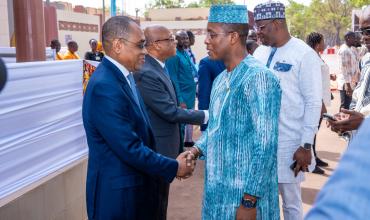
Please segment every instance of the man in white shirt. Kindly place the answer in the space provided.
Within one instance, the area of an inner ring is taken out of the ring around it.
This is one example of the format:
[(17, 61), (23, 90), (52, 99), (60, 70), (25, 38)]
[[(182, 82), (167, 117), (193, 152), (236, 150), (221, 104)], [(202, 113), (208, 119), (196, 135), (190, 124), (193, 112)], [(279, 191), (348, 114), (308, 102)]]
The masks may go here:
[(354, 81), (356, 77), (356, 72), (357, 74), (359, 64), (358, 63), (356, 54), (352, 48), (356, 46), (356, 34), (350, 31), (346, 33), (344, 37), (345, 39), (345, 43), (341, 45), (340, 50), (339, 48), (338, 54), (340, 58), (340, 72), (337, 77), (338, 89), (340, 92), (341, 103), (340, 107), (345, 109), (349, 109), (349, 106), (351, 102), (353, 90), (355, 82)]
[(257, 27), (257, 34), (263, 45), (257, 48), (254, 54), (255, 57), (265, 64), (279, 77), (282, 90), (282, 98), (279, 123), (278, 170), (278, 174), (279, 190), (282, 196), (283, 202), (283, 211), (285, 220), (299, 220), (303, 218), (301, 191), (300, 183), (304, 180), (304, 176), (303, 171), (313, 170), (315, 163), (313, 159), (311, 147), (318, 125), (322, 104), (322, 86), (321, 77), (320, 60), (315, 51), (304, 42), (296, 38), (290, 36), (285, 19), (285, 6), (280, 3), (265, 3), (256, 6), (254, 10), (254, 17)]

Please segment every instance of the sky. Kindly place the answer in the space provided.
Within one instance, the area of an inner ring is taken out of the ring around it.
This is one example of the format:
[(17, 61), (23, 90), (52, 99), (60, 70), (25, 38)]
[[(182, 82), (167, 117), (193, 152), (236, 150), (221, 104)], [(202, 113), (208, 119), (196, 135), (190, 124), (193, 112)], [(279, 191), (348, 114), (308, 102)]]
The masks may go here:
[[(139, 15), (142, 15), (145, 10), (146, 5), (150, 5), (149, 4), (154, 2), (154, 0), (116, 0), (116, 6), (120, 8), (123, 6), (128, 14), (135, 15), (135, 8), (139, 8)], [(58, 0), (72, 3), (74, 5), (83, 5), (89, 7), (93, 7), (97, 8), (102, 7), (102, 4), (103, 0)], [(246, 4), (248, 9), (248, 10), (252, 11), (257, 4), (262, 3), (267, 1), (269, 0), (235, 0), (233, 1), (237, 4)], [(302, 3), (307, 5), (312, 1), (310, 0), (294, 0), (297, 2)], [(105, 0), (105, 3), (106, 7), (110, 7), (110, 4), (111, 0)], [(287, 4), (289, 0), (280, 0), (281, 3)], [(185, 0), (185, 3), (189, 3), (197, 0)], [(50, 0), (53, 1), (57, 1), (55, 0)]]

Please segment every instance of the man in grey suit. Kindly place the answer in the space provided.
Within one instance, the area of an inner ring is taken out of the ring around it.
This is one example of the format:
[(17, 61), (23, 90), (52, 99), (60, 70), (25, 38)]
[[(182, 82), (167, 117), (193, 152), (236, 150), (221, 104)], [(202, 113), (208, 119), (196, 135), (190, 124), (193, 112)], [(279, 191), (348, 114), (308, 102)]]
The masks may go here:
[[(136, 84), (144, 101), (148, 112), (156, 143), (158, 153), (172, 158), (176, 158), (180, 150), (180, 123), (193, 124), (199, 125), (208, 122), (208, 111), (200, 111), (184, 109), (178, 106), (175, 89), (165, 68), (164, 60), (176, 54), (176, 48), (175, 39), (167, 28), (158, 25), (148, 27), (143, 31), (146, 39), (146, 48), (148, 52), (145, 58), (145, 62), (140, 71), (134, 74)], [(166, 215), (169, 187), (168, 183), (163, 182), (163, 185), (158, 188), (163, 196), (160, 202), (163, 209), (163, 219), (166, 219)]]

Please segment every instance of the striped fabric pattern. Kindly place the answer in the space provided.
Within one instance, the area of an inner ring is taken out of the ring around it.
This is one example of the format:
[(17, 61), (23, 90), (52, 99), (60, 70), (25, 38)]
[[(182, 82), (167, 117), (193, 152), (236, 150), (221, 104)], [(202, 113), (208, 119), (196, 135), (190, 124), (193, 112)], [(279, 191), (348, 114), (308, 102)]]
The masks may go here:
[(281, 96), (279, 81), (264, 65), (251, 56), (247, 56), (230, 74), (224, 70), (216, 79), (213, 85), (209, 111), (209, 123), (207, 129), (196, 144), (203, 153), (202, 159), (206, 159), (205, 180), (205, 185), (203, 199), (202, 219), (207, 220), (219, 219), (228, 220), (234, 220), (243, 194), (247, 193), (258, 197), (257, 208), (257, 220), (272, 220), (279, 219), (277, 164), (278, 125)]

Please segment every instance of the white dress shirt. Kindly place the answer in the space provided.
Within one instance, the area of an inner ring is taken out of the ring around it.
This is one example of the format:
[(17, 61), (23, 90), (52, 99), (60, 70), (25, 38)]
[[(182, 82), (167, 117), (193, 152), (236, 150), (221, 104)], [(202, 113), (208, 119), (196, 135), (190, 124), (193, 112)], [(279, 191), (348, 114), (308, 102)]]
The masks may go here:
[[(315, 51), (304, 42), (296, 38), (292, 37), (284, 46), (278, 48), (271, 62), (270, 68), (279, 78), (282, 91), (282, 95), (279, 124), (278, 169), (279, 183), (296, 183), (304, 180), (304, 176), (301, 171), (296, 179), (289, 167), (293, 162), (293, 155), (296, 150), (305, 143), (312, 144), (315, 135), (318, 129), (318, 125), (321, 112), (322, 102), (321, 60)], [(266, 64), (270, 55), (272, 48), (261, 45), (257, 49), (253, 55), (264, 64)], [(291, 65), (289, 70), (282, 70), (278, 67), (285, 67)], [(315, 163), (312, 159), (311, 171), (314, 167)]]
[(121, 72), (124, 76), (127, 82), (130, 86), (131, 88), (131, 85), (129, 79), (127, 77), (129, 76), (130, 72), (122, 65), (112, 58), (107, 55), (104, 56), (104, 57), (114, 64)]
[(321, 66), (322, 82), (323, 98), (323, 102), (325, 105), (327, 107), (331, 105), (331, 99), (330, 82), (330, 72), (329, 67), (322, 59), (321, 62)]

